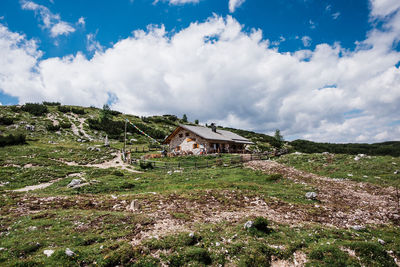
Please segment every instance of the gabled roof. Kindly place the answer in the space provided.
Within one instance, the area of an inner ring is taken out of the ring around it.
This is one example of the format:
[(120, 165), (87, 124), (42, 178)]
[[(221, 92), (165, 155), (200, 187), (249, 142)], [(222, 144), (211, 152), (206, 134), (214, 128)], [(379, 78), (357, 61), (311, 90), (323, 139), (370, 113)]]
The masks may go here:
[(174, 132), (165, 139), (164, 143), (169, 143), (170, 139), (172, 139), (180, 129), (184, 129), (194, 133), (195, 134), (207, 140), (218, 141), (222, 141), (238, 143), (245, 144), (253, 144), (251, 141), (237, 134), (224, 130), (218, 130), (214, 133), (211, 128), (200, 126), (182, 125), (182, 124), (174, 130)]

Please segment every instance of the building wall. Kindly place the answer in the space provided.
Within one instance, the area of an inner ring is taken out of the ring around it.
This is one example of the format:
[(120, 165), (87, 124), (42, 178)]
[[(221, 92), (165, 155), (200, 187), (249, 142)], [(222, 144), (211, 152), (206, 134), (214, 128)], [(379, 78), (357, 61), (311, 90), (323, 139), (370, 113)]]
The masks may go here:
[[(195, 134), (191, 132), (184, 129), (181, 129), (171, 140), (169, 145), (171, 150), (172, 151), (176, 151), (177, 146), (180, 146), (180, 151), (191, 152), (196, 155), (200, 154), (201, 150), (202, 150), (201, 145), (203, 145), (207, 150), (208, 152), (209, 148), (209, 144), (206, 140)], [(193, 144), (198, 144), (198, 148), (193, 148)], [(189, 134), (187, 137), (187, 133)]]
[[(243, 148), (243, 146), (238, 144), (235, 145), (234, 144), (230, 144), (226, 142), (210, 141), (206, 140), (190, 131), (184, 129), (180, 129), (176, 135), (170, 140), (169, 146), (171, 151), (177, 151), (176, 147), (180, 146), (180, 152), (187, 152), (191, 151), (194, 155), (199, 155), (202, 150), (202, 145), (206, 153), (213, 153), (218, 152), (214, 148), (214, 144), (219, 144), (221, 148), (223, 143), (225, 148), (225, 152), (235, 152), (239, 147)], [(199, 148), (193, 148), (194, 143), (199, 145)], [(233, 145), (237, 148), (233, 150)], [(186, 136), (187, 132), (190, 135)], [(220, 148), (220, 152), (223, 152)], [(180, 134), (182, 135), (180, 138)]]

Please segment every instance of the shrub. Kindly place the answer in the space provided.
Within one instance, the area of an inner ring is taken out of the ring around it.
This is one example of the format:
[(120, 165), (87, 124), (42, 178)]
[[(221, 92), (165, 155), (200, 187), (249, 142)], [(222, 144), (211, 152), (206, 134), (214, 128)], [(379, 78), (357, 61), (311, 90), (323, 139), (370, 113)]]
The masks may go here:
[(0, 136), (0, 147), (9, 146), (7, 145), (12, 145), (25, 144), (26, 140), (26, 136), (24, 134), (20, 134), (12, 135), (14, 134), (10, 134), (7, 136)]
[(197, 247), (190, 247), (187, 251), (185, 257), (187, 262), (188, 261), (195, 261), (208, 265), (212, 263), (212, 260), (209, 253), (206, 249)]
[(153, 169), (153, 166), (151, 162), (141, 161), (140, 161), (139, 165), (141, 169), (145, 170), (148, 169)]
[(244, 255), (240, 258), (239, 265), (240, 266), (269, 266), (271, 265), (272, 251), (268, 246), (260, 244), (260, 245), (251, 248), (246, 250)]
[(60, 122), (60, 127), (64, 129), (72, 128), (71, 127), (71, 123), (67, 122), (62, 122), (61, 124)]
[(14, 120), (13, 118), (7, 117), (0, 117), (0, 125), (9, 125), (13, 124)]
[(268, 221), (266, 218), (262, 217), (257, 217), (254, 221), (252, 226), (249, 229), (250, 233), (254, 234), (258, 236), (259, 235), (268, 234), (272, 232), (272, 228), (271, 230), (268, 226)]
[(59, 102), (48, 102), (44, 101), (43, 104), (43, 105), (50, 106), (59, 106), (62, 104)]
[(46, 105), (35, 103), (27, 103), (21, 107), (22, 110), (31, 114), (35, 116), (41, 116), (47, 113), (48, 113), (48, 109)]
[(124, 173), (118, 170), (115, 170), (115, 172), (114, 170), (112, 174), (116, 176), (120, 176), (120, 177), (124, 176)]
[(269, 175), (268, 180), (273, 181), (278, 181), (282, 179), (283, 179), (283, 178), (282, 174), (280, 174), (276, 173), (278, 174), (273, 174)]
[(10, 106), (11, 111), (15, 112), (19, 112), (20, 111), (20, 107), (16, 106)]
[(59, 106), (57, 107), (58, 111), (59, 111), (63, 113), (67, 113), (71, 111), (71, 108), (66, 106)]
[(81, 115), (84, 115), (85, 113), (84, 109), (76, 108), (72, 107), (71, 110), (73, 113)]
[(50, 123), (46, 125), (46, 129), (49, 131), (53, 131), (53, 132), (61, 130), (60, 129), (60, 125), (54, 125), (51, 123)]

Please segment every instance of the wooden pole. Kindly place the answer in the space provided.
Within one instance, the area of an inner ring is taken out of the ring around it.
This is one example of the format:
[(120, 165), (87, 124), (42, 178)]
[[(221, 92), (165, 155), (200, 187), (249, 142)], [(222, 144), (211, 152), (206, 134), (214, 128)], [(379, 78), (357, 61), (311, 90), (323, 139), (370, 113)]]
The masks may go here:
[(126, 159), (126, 141), (127, 127), (127, 120), (125, 120), (125, 124), (124, 139), (124, 156)]

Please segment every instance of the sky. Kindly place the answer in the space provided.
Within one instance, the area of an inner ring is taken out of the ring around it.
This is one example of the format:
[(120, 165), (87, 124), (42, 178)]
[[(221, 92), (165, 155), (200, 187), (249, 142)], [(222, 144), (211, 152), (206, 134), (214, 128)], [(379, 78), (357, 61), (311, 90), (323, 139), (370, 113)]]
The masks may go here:
[(198, 120), (202, 123), (215, 122), (219, 125), (244, 129), (270, 134), (279, 128), (286, 140), (303, 139), (324, 142), (374, 143), (400, 139), (400, 0), (118, 0), (114, 1), (46, 0), (0, 0), (0, 104), (7, 105), (31, 102), (56, 101), (65, 104), (102, 107), (106, 103), (116, 110), (142, 116), (174, 114), (180, 117), (186, 113), (190, 121)]

